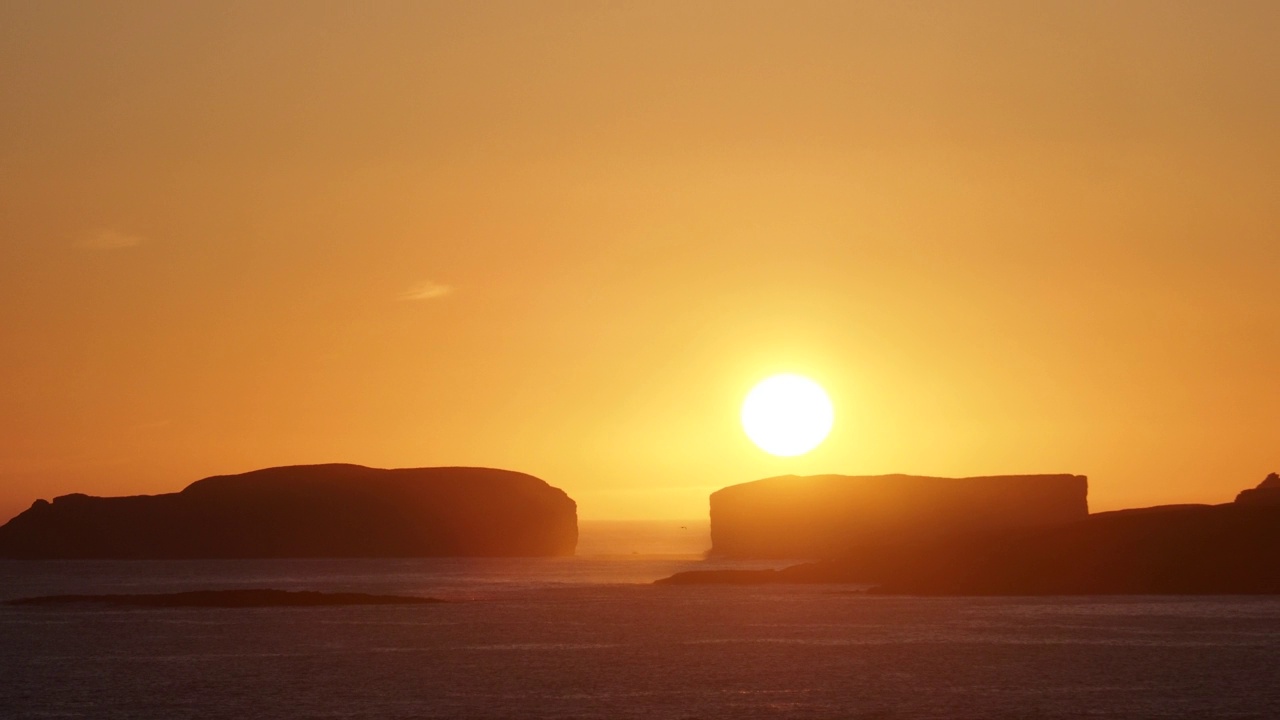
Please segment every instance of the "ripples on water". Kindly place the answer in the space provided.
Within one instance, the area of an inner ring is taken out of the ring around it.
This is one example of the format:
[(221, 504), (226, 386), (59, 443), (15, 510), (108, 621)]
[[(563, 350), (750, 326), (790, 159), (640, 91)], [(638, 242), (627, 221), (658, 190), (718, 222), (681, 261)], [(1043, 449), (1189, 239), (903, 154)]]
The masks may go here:
[(633, 556), (526, 561), (490, 560), (0, 563), (0, 597), (77, 592), (152, 592), (239, 587), (334, 590), (430, 595), (456, 601), (432, 606), (229, 609), (0, 608), (0, 717), (177, 718), (685, 717), (984, 718), (1280, 718), (1280, 598), (898, 598), (859, 595), (841, 587), (654, 587), (648, 581), (691, 566), (694, 559)]

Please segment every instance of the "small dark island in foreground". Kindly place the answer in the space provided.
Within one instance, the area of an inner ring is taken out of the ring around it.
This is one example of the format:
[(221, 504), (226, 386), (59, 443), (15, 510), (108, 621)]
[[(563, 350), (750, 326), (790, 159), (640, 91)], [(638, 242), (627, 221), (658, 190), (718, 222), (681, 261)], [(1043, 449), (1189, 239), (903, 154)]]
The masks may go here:
[(657, 581), (664, 584), (858, 583), (874, 586), (870, 592), (924, 595), (1086, 595), (1109, 594), (1280, 594), (1280, 477), (1271, 474), (1257, 489), (1242, 491), (1235, 502), (1219, 505), (1177, 505), (1099, 513), (1077, 520), (1030, 527), (955, 527), (943, 533), (927, 527), (925, 532), (870, 535), (852, 528), (846, 543), (827, 558), (778, 570), (691, 571)]
[(14, 599), (5, 601), (5, 605), (22, 606), (104, 605), (116, 607), (173, 608), (246, 608), (269, 607), (312, 607), (374, 605), (418, 605), (445, 602), (439, 599), (410, 596), (380, 595), (348, 592), (328, 593), (313, 591), (288, 591), (272, 589), (236, 589), (232, 590), (213, 590), (150, 594), (58, 595)]
[(51, 502), (41, 500), (0, 528), (0, 558), (37, 559), (319, 558), (465, 556), (520, 557), (573, 555), (577, 540), (576, 503), (562, 491), (535, 477), (512, 471), (464, 467), (380, 469), (344, 464), (270, 468), (242, 474), (201, 479), (178, 493), (127, 497), (61, 496)]

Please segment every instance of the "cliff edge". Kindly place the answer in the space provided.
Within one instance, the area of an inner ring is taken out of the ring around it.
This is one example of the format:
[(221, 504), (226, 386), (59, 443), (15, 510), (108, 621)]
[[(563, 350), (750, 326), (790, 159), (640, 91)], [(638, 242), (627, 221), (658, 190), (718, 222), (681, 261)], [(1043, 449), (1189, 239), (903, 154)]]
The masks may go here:
[(825, 559), (838, 557), (857, 547), (890, 541), (917, 543), (975, 532), (1060, 525), (1084, 519), (1088, 514), (1086, 477), (1062, 474), (952, 478), (899, 475), (865, 476), (782, 476), (722, 488), (710, 496), (712, 554), (719, 557)]
[(210, 477), (193, 483), (180, 492), (150, 496), (98, 497), (76, 494), (57, 497), (52, 503), (41, 500), (0, 528), (0, 558), (129, 558), (133, 559), (484, 556), (538, 556), (573, 555), (577, 539), (576, 503), (562, 491), (535, 477), (512, 471), (463, 467), (380, 469), (344, 464), (269, 468), (237, 475)]
[(1277, 479), (1272, 475), (1257, 488), (1240, 493), (1235, 502), (1218, 505), (1175, 505), (1097, 513), (1073, 522), (1036, 527), (998, 527), (930, 539), (907, 535), (884, 535), (875, 542), (851, 546), (832, 559), (777, 570), (691, 571), (658, 581), (664, 584), (850, 583), (875, 585), (871, 592), (920, 595), (1089, 595), (1112, 594), (1280, 594), (1280, 502), (1276, 502)]

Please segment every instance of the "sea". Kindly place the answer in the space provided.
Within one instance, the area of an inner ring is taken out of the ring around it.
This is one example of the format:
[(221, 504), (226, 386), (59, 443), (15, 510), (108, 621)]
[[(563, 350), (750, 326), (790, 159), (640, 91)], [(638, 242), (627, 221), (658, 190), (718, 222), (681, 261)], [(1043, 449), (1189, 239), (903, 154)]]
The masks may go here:
[(651, 581), (682, 570), (718, 567), (778, 567), (788, 563), (706, 561), (706, 528), (672, 523), (584, 523), (577, 557), (534, 559), (469, 559), (0, 562), (0, 600), (51, 594), (153, 593), (203, 589), (267, 588), (429, 596), (449, 601), (431, 605), (235, 609), (0, 606), (0, 718), (860, 718), (871, 719), (1280, 718), (1280, 597), (904, 597), (869, 595), (852, 586), (655, 586)]

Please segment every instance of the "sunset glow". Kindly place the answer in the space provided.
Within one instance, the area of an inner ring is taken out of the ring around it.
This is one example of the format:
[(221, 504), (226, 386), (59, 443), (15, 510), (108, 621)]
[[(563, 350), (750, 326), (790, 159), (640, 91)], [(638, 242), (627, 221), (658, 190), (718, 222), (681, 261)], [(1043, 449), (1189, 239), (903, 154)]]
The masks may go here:
[[(168, 491), (205, 476), (294, 463), (353, 462), (376, 467), (477, 465), (528, 470), (569, 490), (588, 519), (696, 518), (713, 488), (779, 471), (968, 475), (1035, 470), (1088, 472), (1098, 510), (1171, 502), (1222, 502), (1275, 464), (1280, 345), (1280, 209), (1271, 190), (1280, 186), (1280, 14), (1268, 3), (585, 3), (369, 3), (323, 12), (305, 3), (16, 3), (0, 6), (0, 406), (0, 521), (58, 493), (131, 494)], [(782, 467), (745, 442), (733, 416), (751, 384), (791, 366), (821, 378), (842, 416), (822, 451)]]
[(382, 0), (0, 0), (0, 720), (194, 717), (665, 718), (1235, 718), (1280, 718), (1280, 466), (1280, 0)]
[(785, 374), (770, 377), (756, 385), (747, 396), (741, 409), (741, 420), (746, 434), (761, 449), (773, 455), (787, 457), (804, 454), (818, 446), (828, 435), (832, 427), (834, 415), (832, 404), (824, 390), (814, 381), (799, 375)]

